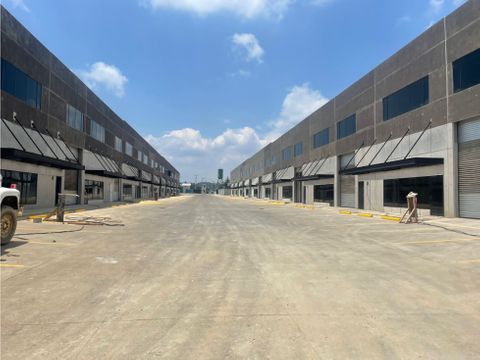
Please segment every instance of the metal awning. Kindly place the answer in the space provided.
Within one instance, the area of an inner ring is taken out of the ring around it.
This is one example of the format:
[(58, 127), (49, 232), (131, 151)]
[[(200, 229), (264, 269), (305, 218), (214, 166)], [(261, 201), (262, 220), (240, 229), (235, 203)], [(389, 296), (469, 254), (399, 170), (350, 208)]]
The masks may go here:
[(2, 119), (1, 122), (1, 143), (0, 141), (2, 158), (33, 163), (40, 165), (54, 167), (64, 169), (75, 169), (79, 170), (85, 168), (78, 162), (78, 153), (77, 149), (70, 147), (61, 140), (52, 137), (48, 135), (42, 134), (35, 129), (25, 128), (18, 124)]
[(157, 184), (161, 184), (160, 177), (156, 175), (153, 175), (153, 183), (159, 185)]
[(321, 159), (310, 162), (302, 165), (301, 170), (301, 177), (297, 177), (298, 179), (307, 180), (321, 178), (329, 178), (334, 176), (333, 174), (325, 173), (325, 169), (324, 164), (327, 162), (328, 158), (324, 158), (326, 159)]
[(245, 179), (245, 186), (251, 186), (251, 179), (247, 179), (246, 181)]
[(259, 182), (259, 177), (254, 177), (256, 178), (251, 179), (251, 185), (253, 186), (257, 186)]
[(139, 173), (138, 169), (128, 164), (124, 163), (122, 163), (121, 168), (126, 177), (129, 178), (137, 180), (138, 178), (138, 173)]
[(142, 181), (151, 182), (152, 180), (152, 174), (148, 172), (141, 170), (141, 179)]
[(83, 155), (83, 160), (85, 167), (85, 171), (88, 173), (109, 177), (121, 178), (126, 177), (122, 170), (115, 161), (97, 153), (88, 150), (84, 150)]
[(341, 174), (346, 175), (356, 175), (379, 172), (385, 171), (389, 171), (412, 167), (417, 167), (433, 165), (443, 164), (443, 158), (410, 158), (384, 163), (379, 163), (371, 165), (353, 168), (350, 168), (340, 171)]
[(302, 177), (306, 177), (314, 175), (316, 175), (316, 170), (317, 172), (320, 168), (323, 162), (323, 160), (317, 160), (315, 161), (314, 161), (304, 164), (301, 168)]
[(275, 176), (275, 180), (279, 181), (284, 180), (292, 180), (294, 176), (294, 167), (290, 167), (276, 171)]
[(273, 174), (271, 173), (267, 174), (262, 176), (262, 182), (263, 184), (268, 183), (272, 181)]

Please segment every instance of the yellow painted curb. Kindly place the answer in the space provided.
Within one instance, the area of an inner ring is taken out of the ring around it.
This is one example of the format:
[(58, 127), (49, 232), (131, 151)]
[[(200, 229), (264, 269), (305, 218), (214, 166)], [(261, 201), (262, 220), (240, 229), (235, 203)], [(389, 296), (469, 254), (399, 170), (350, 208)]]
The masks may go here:
[(353, 213), (350, 211), (344, 210), (339, 211), (340, 214), (349, 215)]
[(28, 220), (38, 219), (42, 219), (46, 217), (47, 217), (48, 214), (40, 214), (38, 215), (32, 215), (27, 217)]
[(387, 220), (399, 222), (401, 219), (400, 217), (396, 217), (392, 216), (382, 215), (381, 217), (382, 219)]
[(357, 216), (372, 218), (373, 216), (373, 214), (369, 213), (358, 213)]
[(16, 268), (20, 268), (24, 267), (24, 265), (16, 264), (8, 264), (2, 263), (1, 262), (0, 267), (7, 267)]

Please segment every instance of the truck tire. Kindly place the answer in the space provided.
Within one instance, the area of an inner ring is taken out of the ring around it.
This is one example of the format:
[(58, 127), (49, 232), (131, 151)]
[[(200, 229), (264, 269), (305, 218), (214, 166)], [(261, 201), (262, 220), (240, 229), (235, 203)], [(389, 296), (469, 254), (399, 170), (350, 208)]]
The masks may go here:
[(2, 206), (1, 209), (1, 245), (5, 245), (9, 243), (14, 234), (16, 230), (17, 222), (17, 213), (14, 209), (9, 206)]

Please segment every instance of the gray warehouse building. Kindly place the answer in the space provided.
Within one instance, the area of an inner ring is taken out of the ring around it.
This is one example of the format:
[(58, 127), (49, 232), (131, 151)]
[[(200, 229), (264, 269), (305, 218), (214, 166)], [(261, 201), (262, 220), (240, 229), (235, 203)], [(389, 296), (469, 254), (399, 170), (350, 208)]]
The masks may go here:
[(235, 168), (230, 174), (233, 195), (261, 198), (280, 199), (294, 202), (355, 208), (401, 214), (406, 206), (405, 196), (411, 191), (417, 192), (420, 214), (453, 217), (480, 218), (480, 0), (469, 0), (457, 10), (431, 27), (410, 43), (280, 137)]
[(50, 52), (2, 6), (1, 9), (1, 163), (2, 187), (14, 184), (21, 192), (21, 202), (27, 208), (46, 208), (54, 206), (58, 200), (58, 193), (76, 195), (67, 198), (69, 203), (124, 201), (175, 195), (179, 187), (179, 172), (127, 123), (118, 116), (54, 55)]

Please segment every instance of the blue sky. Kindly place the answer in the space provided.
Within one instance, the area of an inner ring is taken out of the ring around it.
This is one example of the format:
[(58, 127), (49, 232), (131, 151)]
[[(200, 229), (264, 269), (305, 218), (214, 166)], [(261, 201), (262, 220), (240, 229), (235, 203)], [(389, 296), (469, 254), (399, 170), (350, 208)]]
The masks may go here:
[(347, 87), (461, 4), (462, 0), (123, 0), (3, 0), (3, 4), (43, 43), (63, 62), (78, 75), (120, 116), (130, 123), (179, 169), (184, 180), (215, 178), (217, 167), (225, 168), (227, 174), (235, 166)]

